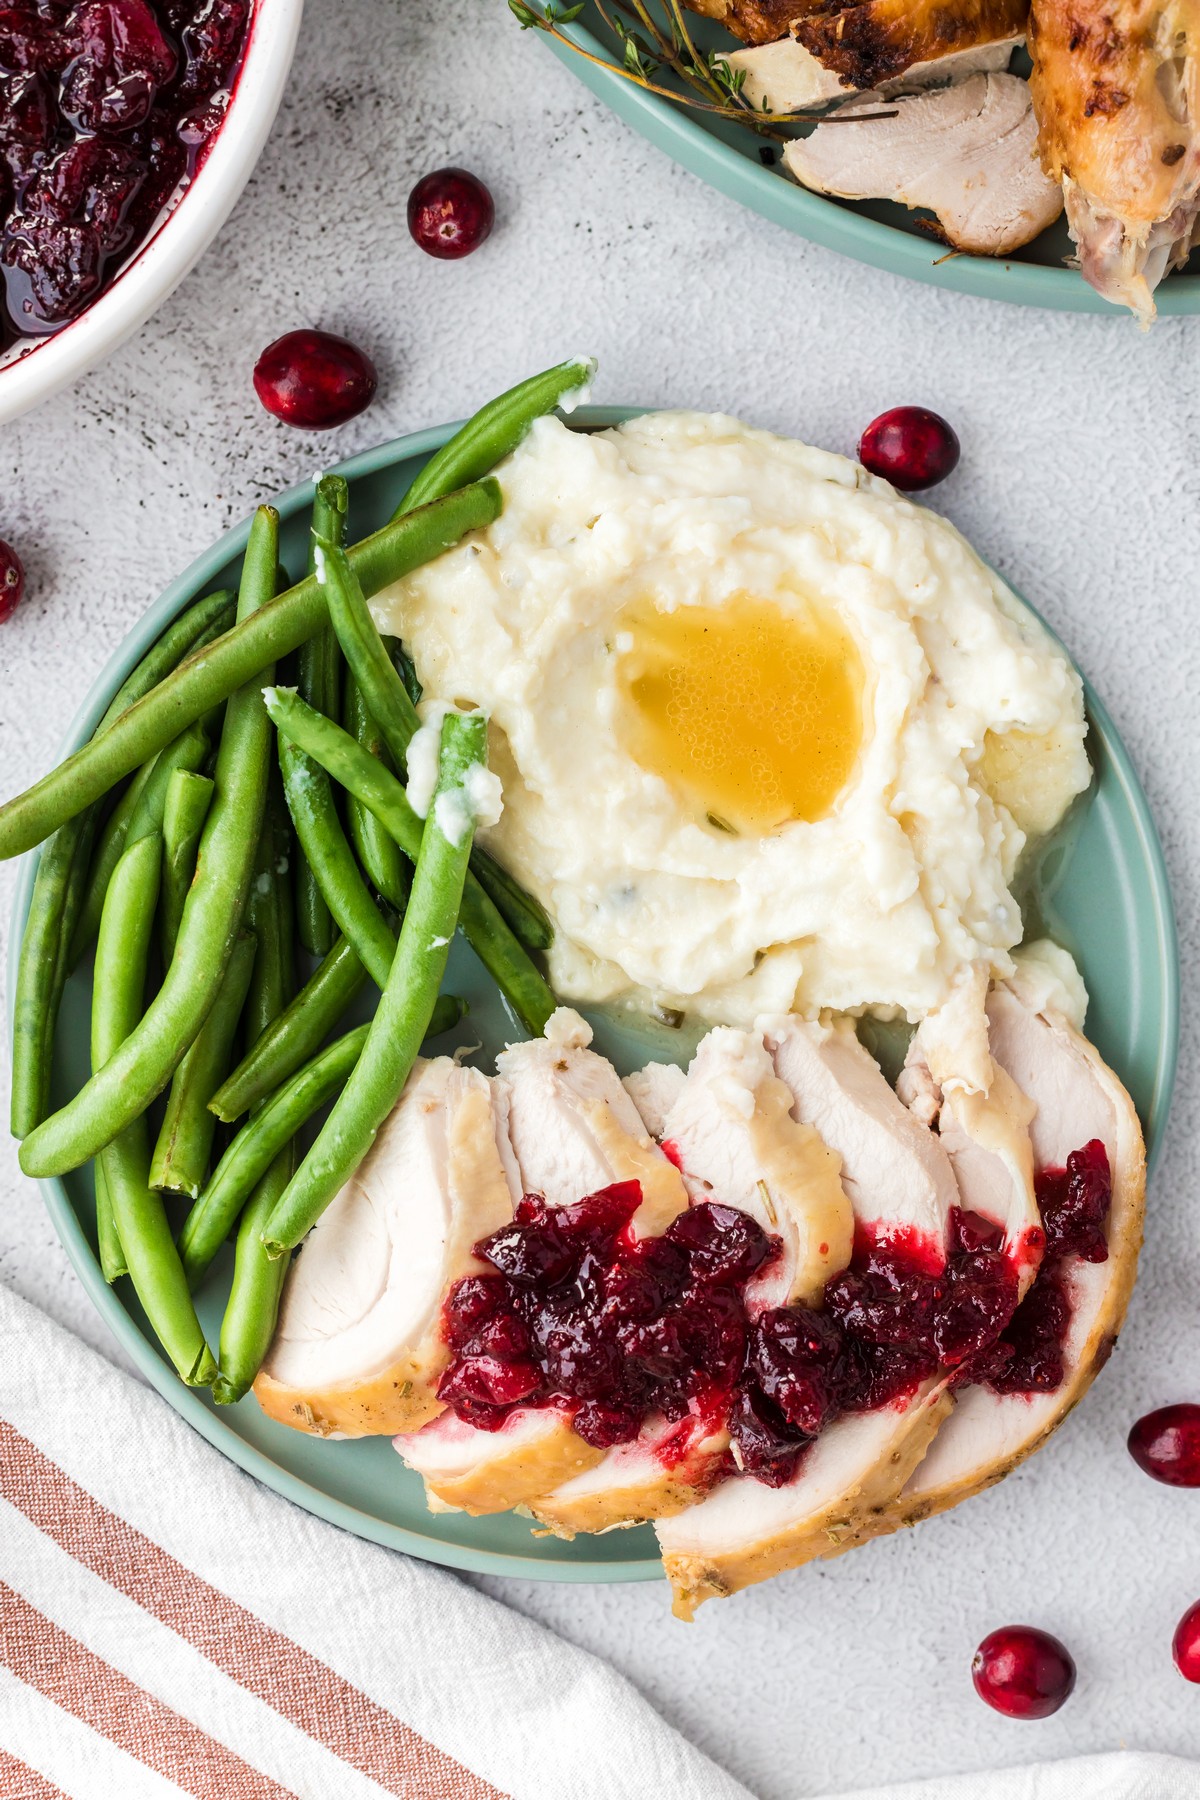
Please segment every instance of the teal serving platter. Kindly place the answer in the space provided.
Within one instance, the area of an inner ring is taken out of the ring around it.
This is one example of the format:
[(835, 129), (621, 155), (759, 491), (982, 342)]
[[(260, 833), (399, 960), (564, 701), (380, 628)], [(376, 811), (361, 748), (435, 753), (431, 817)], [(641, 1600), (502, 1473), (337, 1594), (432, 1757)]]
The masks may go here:
[[(1063, 220), (1008, 258), (998, 259), (951, 252), (920, 224), (918, 215), (890, 201), (843, 201), (805, 191), (787, 174), (777, 156), (765, 163), (772, 141), (734, 119), (706, 113), (640, 87), (611, 66), (621, 61), (621, 49), (593, 2), (588, 0), (579, 19), (561, 28), (569, 45), (537, 32), (560, 59), (610, 109), (657, 148), (722, 193), (802, 237), (871, 266), (950, 291), (1047, 309), (1121, 316), (1122, 310), (1103, 300), (1066, 261), (1073, 248)], [(1168, 277), (1154, 295), (1161, 316), (1200, 313), (1200, 254), (1195, 255), (1189, 268)], [(689, 28), (700, 51), (735, 50), (741, 46), (727, 31), (707, 19), (688, 17)], [(673, 77), (655, 76), (660, 85), (671, 85)]]
[[(660, 1572), (650, 1528), (567, 1541), (534, 1535), (528, 1522), (510, 1514), (485, 1519), (426, 1512), (420, 1480), (404, 1468), (387, 1438), (325, 1443), (265, 1419), (251, 1396), (232, 1408), (216, 1408), (205, 1394), (182, 1387), (160, 1353), (126, 1279), (109, 1289), (98, 1267), (90, 1169), (39, 1183), (50, 1215), (76, 1271), (100, 1313), (140, 1372), (195, 1429), (249, 1473), (310, 1512), (367, 1539), (455, 1568), (518, 1577), (583, 1582), (654, 1579)], [(1179, 990), (1176, 934), (1162, 853), (1144, 793), (1107, 713), (1090, 689), (1086, 690), (1096, 784), (1040, 866), (1033, 902), (1042, 924), (1076, 953), (1092, 996), (1088, 1033), (1130, 1089), (1144, 1123), (1152, 1163), (1160, 1147), (1175, 1073)], [(235, 583), (249, 522), (228, 532), (188, 567), (154, 603), (99, 675), (59, 751), (63, 757), (86, 741), (121, 681), (180, 610), (205, 591)], [(356, 537), (381, 526), (424, 461), (445, 442), (453, 426), (396, 439), (339, 466), (352, 484), (351, 527)], [(456, 941), (445, 987), (470, 1001), (470, 1015), (437, 1049), (482, 1043), (486, 1060), (512, 1035), (498, 996), (468, 947)], [(57, 1107), (86, 1079), (91, 968), (84, 964), (67, 986), (56, 1047), (52, 1098)], [(688, 1038), (654, 1025), (631, 1027), (594, 1014), (598, 1044), (625, 1072), (652, 1057), (687, 1059)], [(307, 483), (280, 497), (283, 559), (291, 569), (303, 566), (313, 489)], [(216, 1343), (229, 1274), (229, 1260), (218, 1264), (198, 1300), (209, 1342)], [(36, 851), (24, 859), (12, 918), (9, 995), (37, 862)], [(594, 429), (617, 423), (637, 410), (590, 407), (572, 414), (572, 426)]]

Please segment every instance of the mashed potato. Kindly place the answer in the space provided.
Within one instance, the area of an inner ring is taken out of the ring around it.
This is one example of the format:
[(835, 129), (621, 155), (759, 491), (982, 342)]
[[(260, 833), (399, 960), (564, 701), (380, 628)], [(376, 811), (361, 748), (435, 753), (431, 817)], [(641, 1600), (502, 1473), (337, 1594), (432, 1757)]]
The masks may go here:
[(767, 1010), (875, 1009), (919, 1019), (941, 1004), (972, 965), (1007, 975), (1023, 926), (1009, 885), (1028, 830), (1047, 831), (1089, 781), (1081, 684), (1062, 652), (953, 528), (848, 461), (716, 416), (668, 412), (589, 436), (545, 418), (499, 470), (506, 508), (495, 525), (376, 597), (374, 616), (409, 647), (431, 702), (475, 702), (491, 714), (493, 764), (504, 784), (504, 814), (484, 838), (490, 850), (548, 907), (558, 930), (549, 973), (561, 997), (588, 1002), (624, 997), (740, 1024)]

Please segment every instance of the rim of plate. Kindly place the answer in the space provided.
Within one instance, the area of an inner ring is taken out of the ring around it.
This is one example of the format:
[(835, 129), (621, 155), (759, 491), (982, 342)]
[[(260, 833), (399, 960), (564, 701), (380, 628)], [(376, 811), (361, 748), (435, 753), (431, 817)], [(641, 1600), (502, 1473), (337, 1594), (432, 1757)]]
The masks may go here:
[[(108, 1286), (60, 1178), (43, 1178), (37, 1182), (50, 1218), (85, 1291), (132, 1362), (175, 1411), (216, 1448), (252, 1476), (308, 1512), (368, 1540), (441, 1565), (470, 1572), (572, 1584), (662, 1579), (659, 1558), (642, 1556), (614, 1562), (548, 1562), (525, 1556), (452, 1543), (379, 1519), (307, 1482), (246, 1441), (191, 1389), (184, 1387), (130, 1317), (117, 1293)], [(1177, 932), (1164, 855), (1145, 793), (1106, 708), (1082, 676), (1088, 715), (1132, 814), (1151, 881), (1159, 978), (1164, 1004), (1151, 1104), (1145, 1121), (1149, 1174), (1158, 1162), (1175, 1080), (1178, 1056), (1180, 979)], [(56, 763), (91, 735), (116, 687), (174, 616), (246, 547), (251, 522), (247, 517), (198, 555), (150, 606), (105, 663), (72, 720), (56, 753)], [(461, 421), (395, 438), (331, 467), (351, 481), (438, 450)], [(8, 958), (9, 1030), (17, 960), (41, 846), (23, 856), (10, 919)], [(601, 429), (654, 409), (591, 405), (577, 408), (569, 421), (577, 428)], [(315, 485), (308, 480), (285, 491), (273, 502), (284, 519), (311, 505)]]
[[(797, 235), (863, 263), (938, 288), (1040, 309), (1121, 317), (1124, 310), (1101, 298), (1075, 269), (947, 252), (943, 243), (860, 214), (830, 198), (810, 192), (772, 168), (763, 167), (704, 128), (684, 107), (643, 89), (607, 67), (608, 50), (588, 27), (575, 23), (560, 28), (578, 49), (601, 60), (596, 64), (547, 36), (546, 47), (616, 114), (658, 148), (720, 192)], [(1200, 314), (1200, 272), (1172, 274), (1155, 292), (1159, 317)]]

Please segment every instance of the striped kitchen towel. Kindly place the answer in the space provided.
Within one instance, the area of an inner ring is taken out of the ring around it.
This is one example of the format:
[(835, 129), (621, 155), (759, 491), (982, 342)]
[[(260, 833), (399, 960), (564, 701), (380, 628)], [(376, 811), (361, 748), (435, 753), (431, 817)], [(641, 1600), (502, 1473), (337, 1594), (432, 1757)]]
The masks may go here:
[(290, 1505), (229, 1463), (181, 1421), (165, 1402), (9, 1291), (0, 1288), (0, 1795), (5, 1800), (354, 1800), (400, 1795), (406, 1800), (697, 1800), (748, 1800), (747, 1792), (669, 1727), (616, 1672), (448, 1574), (347, 1535)]

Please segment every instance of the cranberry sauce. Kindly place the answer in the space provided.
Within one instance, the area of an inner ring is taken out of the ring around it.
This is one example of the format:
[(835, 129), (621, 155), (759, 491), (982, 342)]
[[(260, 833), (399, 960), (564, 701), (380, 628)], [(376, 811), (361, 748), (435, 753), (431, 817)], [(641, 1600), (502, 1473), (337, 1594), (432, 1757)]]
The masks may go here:
[(1092, 1140), (1069, 1156), (1065, 1168), (1049, 1167), (1035, 1177), (1035, 1191), (1046, 1235), (1046, 1252), (1038, 1274), (1006, 1330), (971, 1362), (966, 1378), (984, 1382), (998, 1394), (1031, 1394), (1056, 1391), (1064, 1378), (1064, 1347), (1071, 1320), (1071, 1304), (1062, 1264), (1071, 1257), (1092, 1263), (1106, 1262), (1108, 1255), (1106, 1230), (1111, 1201), (1111, 1173), (1106, 1149), (1101, 1140)]
[(1024, 1301), (1017, 1306), (1017, 1277), (998, 1226), (974, 1213), (952, 1212), (946, 1263), (934, 1271), (924, 1247), (901, 1239), (857, 1244), (850, 1266), (827, 1285), (822, 1310), (795, 1304), (749, 1314), (744, 1299), (745, 1284), (782, 1249), (748, 1214), (706, 1201), (679, 1215), (662, 1236), (637, 1239), (630, 1225), (642, 1197), (638, 1183), (621, 1183), (562, 1208), (526, 1195), (510, 1224), (474, 1247), (493, 1272), (465, 1278), (452, 1287), (444, 1307), (444, 1335), (454, 1355), (437, 1391), (460, 1419), (487, 1430), (500, 1429), (514, 1405), (562, 1404), (573, 1410), (575, 1430), (597, 1448), (631, 1441), (650, 1413), (728, 1423), (735, 1466), (770, 1486), (781, 1486), (794, 1476), (808, 1444), (838, 1416), (900, 1402), (939, 1370), (950, 1370), (956, 1385), (984, 1380), (999, 1393), (1051, 1391), (1061, 1383), (1070, 1306), (1060, 1268), (1065, 1256), (1100, 1257), (1110, 1186), (1104, 1145), (1092, 1142), (1037, 1180), (1050, 1251)]
[(461, 1280), (451, 1289), (444, 1310), (445, 1334), (455, 1356), (437, 1391), (461, 1419), (486, 1429), (499, 1429), (510, 1406), (560, 1400), (575, 1407), (574, 1428), (589, 1443), (602, 1447), (630, 1441), (652, 1410), (678, 1421), (695, 1410), (720, 1414), (745, 1359), (747, 1322), (739, 1290), (780, 1247), (745, 1212), (705, 1202), (678, 1216), (662, 1236), (636, 1239), (629, 1226), (642, 1197), (638, 1183), (621, 1183), (565, 1207), (550, 1208), (537, 1195), (523, 1198), (512, 1223), (476, 1246), (476, 1254), (498, 1273)]
[(194, 171), (225, 112), (230, 83), (243, 49), (252, 0), (79, 0), (0, 0), (0, 271), (4, 292), (0, 339), (50, 333), (79, 315), (115, 274), (118, 261), (140, 244), (182, 179)]

